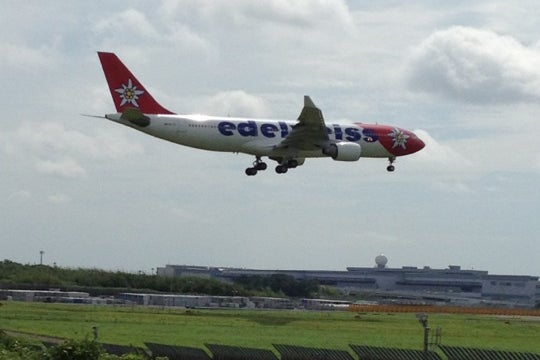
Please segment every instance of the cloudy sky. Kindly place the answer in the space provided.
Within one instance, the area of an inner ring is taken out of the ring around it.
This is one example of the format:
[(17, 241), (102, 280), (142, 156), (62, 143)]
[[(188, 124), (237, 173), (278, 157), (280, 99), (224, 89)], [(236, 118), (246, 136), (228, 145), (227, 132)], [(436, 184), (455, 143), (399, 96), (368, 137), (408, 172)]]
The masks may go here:
[[(166, 264), (181, 264), (261, 268), (342, 270), (349, 266), (373, 266), (375, 256), (384, 252), (393, 268), (409, 265), (444, 268), (451, 264), (502, 274), (540, 275), (540, 25), (540, 9), (536, 1), (409, 1), (405, 5), (395, 1), (237, 0), (46, 2), (6, 0), (2, 4), (0, 42), (0, 215), (0, 258), (25, 263), (39, 263), (39, 250), (45, 251), (44, 263), (65, 266), (147, 271)], [(250, 178), (243, 171), (254, 160), (249, 155), (205, 152), (165, 142), (102, 119), (80, 116), (115, 112), (97, 56), (98, 50), (115, 52), (166, 108), (182, 113), (297, 119), (306, 93), (310, 95), (329, 121), (372, 122), (396, 125), (416, 131), (428, 145), (419, 153), (397, 160), (395, 173), (386, 173), (386, 160), (362, 159), (356, 163), (343, 163), (315, 158), (283, 176), (269, 171)]]

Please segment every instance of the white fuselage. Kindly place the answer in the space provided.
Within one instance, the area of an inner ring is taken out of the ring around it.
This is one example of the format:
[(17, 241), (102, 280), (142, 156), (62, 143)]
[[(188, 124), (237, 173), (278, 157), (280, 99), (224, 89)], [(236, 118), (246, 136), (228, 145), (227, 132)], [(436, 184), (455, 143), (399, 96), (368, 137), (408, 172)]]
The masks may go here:
[[(313, 157), (328, 157), (320, 150), (311, 150), (276, 148), (291, 132), (297, 121), (241, 118), (227, 118), (202, 115), (146, 115), (150, 120), (149, 126), (140, 126), (122, 118), (120, 113), (106, 115), (107, 119), (133, 128), (153, 136), (179, 144), (204, 150), (250, 154), (256, 156), (308, 158)], [(386, 158), (393, 155), (377, 141), (372, 141), (370, 137), (365, 135), (361, 124), (340, 124), (335, 123), (326, 125), (330, 142), (353, 142), (362, 146), (362, 157)]]

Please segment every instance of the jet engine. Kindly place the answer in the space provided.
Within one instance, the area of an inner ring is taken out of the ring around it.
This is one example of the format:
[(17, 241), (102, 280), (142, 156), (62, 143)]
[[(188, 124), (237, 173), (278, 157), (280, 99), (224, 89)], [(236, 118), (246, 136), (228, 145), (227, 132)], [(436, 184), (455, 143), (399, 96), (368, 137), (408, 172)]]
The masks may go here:
[(333, 160), (340, 161), (357, 161), (361, 156), (361, 147), (359, 144), (351, 142), (337, 142), (331, 144), (322, 150), (324, 154), (330, 156)]

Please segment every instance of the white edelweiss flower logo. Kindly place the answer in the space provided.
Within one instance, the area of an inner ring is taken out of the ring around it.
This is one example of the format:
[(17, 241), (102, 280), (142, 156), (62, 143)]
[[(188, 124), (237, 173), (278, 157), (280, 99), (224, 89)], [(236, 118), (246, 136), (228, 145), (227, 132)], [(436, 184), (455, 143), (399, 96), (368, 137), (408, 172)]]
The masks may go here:
[(122, 100), (119, 106), (122, 106), (129, 103), (135, 106), (135, 107), (139, 107), (137, 101), (141, 95), (145, 92), (137, 89), (137, 86), (134, 86), (131, 79), (128, 79), (128, 85), (122, 84), (122, 88), (115, 89), (115, 92), (119, 93)]
[(406, 144), (409, 137), (410, 139), (410, 135), (405, 134), (402, 130), (395, 128), (388, 134), (392, 139), (393, 143), (392, 149), (399, 147), (406, 149)]

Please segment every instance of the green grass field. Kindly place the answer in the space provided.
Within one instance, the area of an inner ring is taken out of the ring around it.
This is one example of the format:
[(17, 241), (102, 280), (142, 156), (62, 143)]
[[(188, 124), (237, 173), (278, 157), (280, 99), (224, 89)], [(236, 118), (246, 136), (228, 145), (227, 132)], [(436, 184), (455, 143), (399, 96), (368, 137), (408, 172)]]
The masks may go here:
[[(348, 344), (352, 344), (422, 349), (423, 330), (413, 314), (358, 314), (350, 312), (282, 311), (229, 310), (192, 310), (160, 308), (27, 303), (17, 302), (3, 302), (0, 308), (0, 328), (51, 336), (80, 339), (86, 336), (92, 338), (92, 326), (98, 326), (100, 342), (142, 346), (145, 341), (203, 348), (205, 343), (209, 343), (271, 349), (273, 344), (285, 344), (334, 349), (348, 349)], [(540, 353), (540, 318), (503, 318), (494, 316), (429, 314), (429, 324), (431, 328), (442, 327), (442, 344)]]

